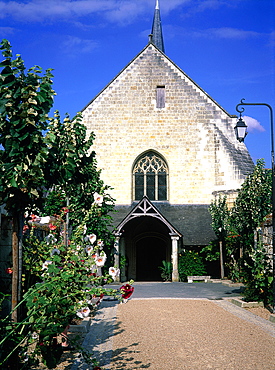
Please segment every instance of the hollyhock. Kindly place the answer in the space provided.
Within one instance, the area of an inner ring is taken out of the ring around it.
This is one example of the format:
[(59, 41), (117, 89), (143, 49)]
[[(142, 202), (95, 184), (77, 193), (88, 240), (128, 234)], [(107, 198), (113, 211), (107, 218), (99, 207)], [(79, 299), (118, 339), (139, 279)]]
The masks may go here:
[(124, 299), (124, 302), (128, 300), (131, 296), (133, 294), (134, 288), (134, 287), (129, 284), (126, 284), (122, 286), (121, 285), (120, 290), (122, 294), (122, 298)]
[(98, 205), (98, 206), (102, 206), (103, 200), (103, 196), (97, 193), (94, 193), (94, 203)]
[(97, 236), (94, 234), (89, 234), (91, 235), (87, 235), (85, 238), (85, 240), (91, 242), (89, 243), (94, 244), (95, 240), (96, 242)]
[(89, 307), (85, 307), (77, 311), (76, 315), (82, 319), (83, 319), (89, 316), (90, 312), (90, 311)]
[(28, 225), (24, 225), (23, 228), (23, 234), (25, 234), (29, 229)]
[(40, 217), (34, 214), (32, 214), (30, 215), (31, 219), (31, 222), (39, 222), (40, 221)]
[(99, 256), (97, 256), (95, 260), (97, 268), (98, 267), (103, 267), (106, 261), (107, 257), (105, 253), (106, 252), (101, 252)]
[(57, 240), (53, 234), (48, 234), (45, 238), (46, 241), (48, 245), (51, 244), (53, 244), (57, 242)]
[(56, 254), (60, 255), (58, 254), (60, 254), (60, 250), (56, 248), (54, 248), (51, 252), (51, 256), (55, 255)]
[(49, 225), (49, 229), (52, 231), (56, 230), (57, 226), (52, 224), (51, 222)]
[(104, 245), (104, 241), (103, 241), (99, 239), (97, 243), (98, 246), (101, 250)]
[(52, 261), (45, 261), (42, 266), (42, 270), (47, 270), (49, 265), (52, 264)]
[(46, 224), (50, 223), (50, 216), (43, 216), (45, 217), (41, 217), (40, 222), (42, 224)]
[(65, 214), (69, 213), (69, 209), (67, 207), (63, 207), (62, 206), (61, 211)]
[(89, 245), (90, 246), (86, 246), (85, 250), (88, 255), (92, 255), (91, 254), (93, 251), (93, 246)]
[(119, 276), (120, 272), (120, 269), (119, 268), (111, 267), (109, 269), (109, 275), (111, 275), (113, 279), (114, 281), (116, 277)]

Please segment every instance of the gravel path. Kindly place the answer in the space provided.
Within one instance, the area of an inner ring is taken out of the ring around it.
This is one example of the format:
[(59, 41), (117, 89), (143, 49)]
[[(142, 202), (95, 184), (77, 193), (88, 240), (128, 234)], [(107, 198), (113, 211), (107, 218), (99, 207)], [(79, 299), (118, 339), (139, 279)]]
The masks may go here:
[[(254, 320), (255, 315), (245, 312), (244, 317), (237, 317), (238, 313), (245, 310), (234, 307), (226, 301), (212, 301), (200, 299), (193, 300), (177, 299), (154, 299), (142, 300), (132, 299), (126, 304), (119, 305), (116, 312), (117, 320), (115, 332), (112, 340), (113, 354), (111, 365), (102, 368), (107, 369), (123, 369), (127, 370), (148, 368), (152, 370), (179, 370), (183, 369), (202, 370), (208, 369), (227, 370), (275, 370), (275, 325), (271, 323), (264, 327), (265, 320), (260, 318)], [(234, 313), (229, 311), (233, 309)]]

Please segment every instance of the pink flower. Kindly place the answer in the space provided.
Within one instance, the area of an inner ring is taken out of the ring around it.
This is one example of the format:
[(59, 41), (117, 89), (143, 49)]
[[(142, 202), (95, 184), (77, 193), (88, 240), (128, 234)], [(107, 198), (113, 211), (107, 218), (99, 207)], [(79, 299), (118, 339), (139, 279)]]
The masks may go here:
[(31, 214), (30, 217), (31, 217), (31, 221), (34, 222), (39, 222), (40, 221), (40, 217), (34, 214)]
[(13, 272), (12, 268), (8, 268), (4, 271), (8, 274), (12, 274)]
[(123, 299), (127, 299), (130, 298), (133, 293), (134, 289), (135, 288), (130, 285), (130, 284), (126, 284), (124, 285), (120, 288), (121, 294), (122, 292), (122, 297)]

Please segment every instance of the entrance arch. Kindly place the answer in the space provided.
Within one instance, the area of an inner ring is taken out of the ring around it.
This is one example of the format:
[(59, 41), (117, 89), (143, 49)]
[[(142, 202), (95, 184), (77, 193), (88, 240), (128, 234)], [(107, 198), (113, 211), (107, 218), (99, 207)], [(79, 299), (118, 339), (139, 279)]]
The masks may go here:
[(145, 236), (136, 241), (135, 245), (136, 249), (136, 281), (161, 281), (161, 272), (159, 268), (162, 264), (163, 260), (167, 261), (167, 257), (170, 262), (170, 257), (168, 254), (167, 242), (160, 238), (155, 236)]
[(178, 245), (181, 235), (153, 204), (145, 195), (143, 198), (118, 225), (115, 232), (116, 238), (115, 245), (115, 265), (119, 265), (119, 256), (123, 258), (126, 262), (125, 266), (121, 270), (120, 280), (124, 281), (132, 279), (137, 280), (154, 281), (161, 280), (160, 271), (158, 267), (162, 265), (163, 260), (172, 263), (172, 281), (179, 281), (178, 268)]

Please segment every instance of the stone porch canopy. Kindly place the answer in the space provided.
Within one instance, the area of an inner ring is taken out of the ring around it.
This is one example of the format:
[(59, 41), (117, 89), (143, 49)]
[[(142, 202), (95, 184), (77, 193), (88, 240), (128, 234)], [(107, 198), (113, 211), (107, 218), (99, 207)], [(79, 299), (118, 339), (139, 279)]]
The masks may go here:
[(123, 227), (130, 221), (136, 218), (141, 217), (152, 217), (157, 219), (163, 223), (168, 229), (172, 247), (171, 260), (173, 269), (172, 272), (172, 281), (179, 281), (178, 266), (178, 261), (179, 241), (181, 237), (182, 239), (182, 234), (168, 221), (152, 203), (147, 196), (144, 196), (139, 202), (118, 225), (115, 232), (116, 237), (115, 246), (116, 251), (115, 254), (115, 265), (119, 265), (120, 243), (120, 239), (123, 233)]

